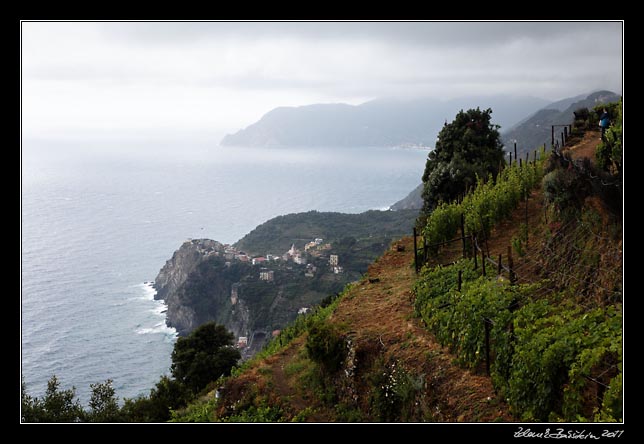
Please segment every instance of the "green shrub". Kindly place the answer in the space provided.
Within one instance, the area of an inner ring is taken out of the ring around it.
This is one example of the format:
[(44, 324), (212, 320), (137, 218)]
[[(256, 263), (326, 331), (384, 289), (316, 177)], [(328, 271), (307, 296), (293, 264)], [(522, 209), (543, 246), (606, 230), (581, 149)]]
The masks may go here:
[(371, 391), (369, 399), (370, 410), (377, 421), (388, 422), (408, 421), (416, 418), (422, 399), (425, 380), (424, 375), (413, 376), (408, 372), (396, 361), (386, 361), (380, 356), (374, 363), (372, 370), (367, 377)]
[[(462, 212), (460, 205), (453, 203), (449, 204), (445, 203), (441, 203), (433, 211), (427, 221), (424, 234), (430, 244), (442, 242), (452, 239), (460, 227), (460, 220)], [(432, 252), (435, 253), (438, 248), (434, 248)]]
[(257, 423), (278, 422), (284, 422), (285, 420), (283, 410), (278, 406), (272, 406), (263, 404), (258, 406), (253, 405), (237, 414), (229, 416), (223, 419), (223, 422)]
[(169, 422), (195, 423), (208, 422), (213, 422), (215, 418), (215, 414), (217, 399), (202, 399), (194, 402), (184, 409), (179, 411), (171, 411), (171, 418)]
[(560, 211), (571, 209), (577, 210), (581, 208), (586, 197), (590, 194), (591, 188), (589, 181), (575, 168), (571, 165), (567, 168), (558, 168), (545, 175), (542, 182), (545, 202), (553, 205)]
[(311, 360), (319, 364), (327, 374), (334, 374), (339, 370), (346, 356), (347, 350), (345, 339), (339, 330), (335, 325), (323, 321), (319, 321), (310, 328), (306, 343), (306, 349)]

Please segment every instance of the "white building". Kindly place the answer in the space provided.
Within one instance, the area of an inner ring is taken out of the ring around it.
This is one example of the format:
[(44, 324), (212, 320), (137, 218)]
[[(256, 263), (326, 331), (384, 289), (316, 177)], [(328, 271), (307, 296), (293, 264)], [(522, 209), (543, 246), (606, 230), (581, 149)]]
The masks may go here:
[(274, 280), (274, 271), (272, 270), (264, 270), (260, 271), (259, 279), (264, 281), (271, 282)]
[(339, 258), (338, 255), (331, 254), (329, 258), (329, 265), (333, 267), (333, 266), (337, 266), (339, 262)]

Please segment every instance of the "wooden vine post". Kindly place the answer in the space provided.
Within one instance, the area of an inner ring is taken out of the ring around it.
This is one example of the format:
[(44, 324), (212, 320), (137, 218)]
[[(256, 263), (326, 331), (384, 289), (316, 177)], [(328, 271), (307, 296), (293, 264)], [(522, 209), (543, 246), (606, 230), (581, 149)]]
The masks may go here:
[(526, 240), (526, 248), (528, 244), (528, 194), (529, 196), (528, 190), (526, 190), (525, 197), (525, 214)]
[(414, 253), (414, 259), (415, 271), (417, 274), (419, 270), (418, 263), (417, 244), (417, 231), (415, 226), (413, 229), (413, 233)]
[(514, 154), (515, 162), (518, 158), (517, 153), (517, 145), (515, 140), (514, 145)]

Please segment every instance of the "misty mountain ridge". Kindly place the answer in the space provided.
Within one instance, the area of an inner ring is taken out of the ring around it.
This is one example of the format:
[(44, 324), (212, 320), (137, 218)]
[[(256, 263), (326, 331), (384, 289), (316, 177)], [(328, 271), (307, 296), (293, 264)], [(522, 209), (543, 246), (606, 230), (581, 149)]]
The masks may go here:
[[(551, 125), (564, 125), (571, 124), (574, 119), (574, 111), (583, 108), (591, 109), (600, 104), (614, 102), (620, 100), (620, 95), (606, 90), (601, 90), (589, 94), (585, 94), (561, 100), (547, 105), (508, 130), (501, 132), (502, 141), (508, 151), (517, 141), (517, 153), (522, 157), (545, 143), (549, 146), (552, 136)], [(559, 137), (560, 128), (555, 133), (555, 137)]]
[(520, 117), (528, 115), (548, 104), (548, 100), (527, 96), (462, 97), (443, 101), (432, 98), (403, 99), (395, 98), (376, 99), (359, 105), (339, 104), (316, 104), (297, 107), (278, 107), (265, 114), (260, 120), (233, 134), (226, 135), (221, 142), (221, 146), (264, 146), (287, 147), (332, 146), (340, 147), (361, 146), (426, 146), (433, 147), (438, 133), (445, 123), (451, 121), (458, 110), (479, 107), (493, 109), (493, 121), (506, 128), (518, 123)]

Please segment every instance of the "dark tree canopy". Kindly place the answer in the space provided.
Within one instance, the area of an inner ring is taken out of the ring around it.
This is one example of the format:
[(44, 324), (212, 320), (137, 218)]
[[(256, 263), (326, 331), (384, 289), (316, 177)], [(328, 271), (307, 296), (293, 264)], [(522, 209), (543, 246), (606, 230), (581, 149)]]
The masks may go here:
[(164, 375), (160, 379), (147, 397), (141, 396), (135, 399), (125, 399), (122, 411), (124, 421), (133, 422), (164, 422), (171, 419), (171, 410), (177, 410), (186, 405), (190, 400), (189, 395), (183, 386), (179, 382)]
[(171, 358), (172, 362), (171, 370), (174, 377), (195, 393), (205, 388), (207, 384), (218, 379), (222, 375), (228, 376), (232, 368), (240, 358), (240, 354), (238, 350), (232, 347), (234, 337), (223, 325), (219, 325), (213, 322), (209, 322), (199, 327), (186, 337), (179, 338), (175, 344)]
[(424, 186), (422, 195), (424, 203), (423, 212), (428, 215), (441, 201), (448, 202), (452, 201), (476, 183), (476, 176), (485, 177), (489, 174), (496, 175), (500, 163), (504, 161), (504, 155), (498, 130), (500, 126), (491, 123), (492, 109), (481, 110), (477, 108), (459, 112), (452, 123), (446, 124), (439, 133), (435, 149), (429, 153), (424, 173), (422, 178)]
[(113, 380), (109, 379), (103, 383), (89, 384), (92, 392), (89, 404), (90, 410), (86, 415), (86, 420), (92, 422), (120, 422), (122, 418), (115, 391), (112, 385)]
[(21, 418), (23, 422), (81, 422), (84, 418), (84, 412), (80, 403), (76, 397), (75, 388), (64, 390), (60, 390), (60, 382), (54, 374), (48, 382), (46, 393), (42, 399), (37, 398), (33, 398), (27, 393), (24, 379), (21, 385)]

